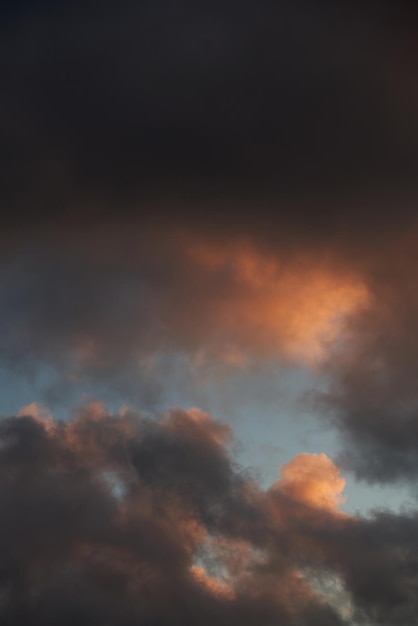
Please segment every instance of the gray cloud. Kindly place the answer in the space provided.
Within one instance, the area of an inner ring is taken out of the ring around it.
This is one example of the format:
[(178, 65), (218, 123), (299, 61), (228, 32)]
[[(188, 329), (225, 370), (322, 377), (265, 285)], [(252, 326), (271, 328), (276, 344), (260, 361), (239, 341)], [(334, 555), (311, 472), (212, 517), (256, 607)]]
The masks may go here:
[[(98, 404), (82, 408), (74, 421), (65, 424), (35, 417), (10, 418), (1, 423), (0, 539), (2, 548), (0, 613), (5, 624), (73, 622), (89, 623), (101, 620), (126, 624), (178, 624), (190, 621), (255, 624), (261, 619), (272, 624), (401, 624), (416, 624), (416, 545), (418, 541), (416, 511), (396, 515), (378, 511), (370, 518), (353, 517), (316, 505), (279, 481), (265, 492), (234, 463), (225, 446), (230, 435), (229, 428), (198, 411), (175, 411), (156, 422), (128, 413), (111, 416)], [(311, 582), (339, 578), (347, 596), (335, 604), (331, 586), (323, 596), (310, 587)]]
[(148, 422), (135, 417), (108, 416), (93, 406), (67, 425), (48, 422), (42, 423), (29, 417), (13, 418), (1, 424), (1, 499), (4, 506), (0, 517), (2, 552), (2, 592), (0, 609), (4, 623), (13, 624), (71, 622), (89, 623), (107, 619), (110, 623), (173, 624), (199, 620), (210, 624), (215, 617), (223, 622), (257, 623), (261, 614), (268, 623), (339, 624), (340, 620), (334, 611), (313, 597), (304, 598), (303, 588), (294, 590), (301, 602), (294, 617), (292, 606), (267, 591), (246, 595), (244, 589), (231, 598), (201, 583), (191, 568), (208, 533), (215, 538), (256, 541), (262, 547), (264, 538), (257, 539), (258, 529), (266, 528), (262, 512), (255, 509), (245, 480), (236, 472), (219, 438), (227, 434), (226, 427), (211, 421), (203, 415), (178, 412), (162, 423)]

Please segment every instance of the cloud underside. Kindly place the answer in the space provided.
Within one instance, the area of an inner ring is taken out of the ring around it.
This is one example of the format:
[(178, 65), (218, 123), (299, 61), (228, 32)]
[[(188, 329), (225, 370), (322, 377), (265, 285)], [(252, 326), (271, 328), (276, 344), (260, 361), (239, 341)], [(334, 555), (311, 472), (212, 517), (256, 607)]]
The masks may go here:
[(230, 428), (197, 409), (173, 411), (156, 421), (122, 410), (117, 415), (109, 415), (101, 404), (83, 406), (74, 420), (62, 424), (34, 405), (22, 410), (22, 415), (2, 421), (0, 437), (1, 494), (0, 537), (1, 544), (0, 615), (4, 624), (108, 623), (127, 624), (242, 623), (333, 625), (348, 623), (415, 624), (417, 572), (414, 550), (418, 538), (415, 514), (396, 515), (381, 513), (366, 519), (342, 514), (338, 508), (344, 483), (336, 466), (324, 455), (300, 455), (283, 467), (277, 482), (265, 490), (229, 456)]

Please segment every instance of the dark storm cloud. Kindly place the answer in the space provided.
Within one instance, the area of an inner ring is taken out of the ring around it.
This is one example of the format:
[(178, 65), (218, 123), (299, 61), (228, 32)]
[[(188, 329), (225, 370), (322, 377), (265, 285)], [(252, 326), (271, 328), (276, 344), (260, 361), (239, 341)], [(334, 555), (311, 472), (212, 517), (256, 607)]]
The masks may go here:
[(325, 539), (327, 558), (342, 575), (353, 597), (360, 623), (365, 618), (380, 624), (406, 623), (417, 624), (416, 611), (416, 594), (418, 582), (417, 571), (417, 516), (415, 511), (401, 515), (381, 513), (367, 520), (356, 520), (348, 523), (341, 534), (331, 532)]
[(328, 367), (333, 373), (333, 384), (329, 398), (330, 408), (347, 437), (347, 447), (343, 458), (361, 477), (385, 481), (400, 479), (408, 475), (415, 477), (418, 468), (416, 454), (418, 440), (417, 421), (418, 398), (416, 385), (418, 340), (416, 324), (418, 309), (416, 289), (416, 274), (418, 265), (416, 232), (412, 230), (402, 237), (396, 238), (368, 260), (368, 281), (373, 297), (373, 303), (368, 310), (352, 318), (344, 344), (330, 356)]
[[(241, 212), (252, 225), (306, 221), (326, 225), (327, 221), (317, 216), (317, 205), (279, 214), (276, 198), (314, 193), (327, 197), (337, 189), (338, 194), (367, 189), (380, 192), (382, 185), (389, 190), (412, 182), (416, 155), (416, 123), (398, 69), (408, 72), (413, 53), (405, 44), (404, 27), (409, 17), (404, 5), (386, 3), (270, 2), (183, 2), (58, 3), (15, 15), (14, 26), (5, 32), (2, 44), (2, 70), (4, 78), (1, 121), (3, 132), (2, 203), (10, 220), (21, 230), (46, 218), (56, 219), (75, 212), (78, 216), (97, 212), (122, 210), (155, 220), (166, 220), (175, 205), (176, 219), (182, 215), (209, 224), (214, 216), (234, 226), (236, 209), (225, 211), (211, 203), (209, 216), (195, 205), (221, 198), (233, 207), (244, 201), (250, 206)], [(326, 212), (336, 228), (345, 217), (341, 208)]]

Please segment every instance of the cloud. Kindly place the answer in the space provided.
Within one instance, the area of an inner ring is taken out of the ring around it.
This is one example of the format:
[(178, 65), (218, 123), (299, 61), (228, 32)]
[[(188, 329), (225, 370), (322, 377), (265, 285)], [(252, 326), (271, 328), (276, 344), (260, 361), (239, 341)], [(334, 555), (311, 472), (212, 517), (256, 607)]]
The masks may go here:
[[(176, 2), (62, 3), (7, 13), (1, 45), (4, 80), (0, 125), (2, 133), (2, 245), (0, 271), (1, 361), (6, 368), (30, 374), (46, 363), (59, 379), (55, 394), (100, 381), (110, 390), (151, 386), (151, 394), (165, 389), (170, 374), (159, 359), (181, 355), (192, 370), (214, 363), (222, 376), (226, 369), (268, 360), (313, 367), (326, 393), (317, 394), (318, 406), (340, 432), (342, 452), (337, 464), (372, 482), (415, 481), (417, 474), (417, 276), (416, 181), (417, 133), (413, 79), (416, 74), (416, 10), (402, 2), (365, 3), (289, 2), (192, 3)], [(280, 478), (267, 492), (235, 465), (226, 447), (232, 432), (199, 410), (174, 411), (158, 422), (124, 411), (114, 416), (100, 403), (79, 410), (74, 421), (60, 424), (36, 404), (1, 422), (0, 472), (0, 610), (4, 624), (106, 623), (156, 625), (200, 622), (323, 625), (347, 623), (416, 624), (417, 552), (416, 512), (350, 517), (338, 511), (344, 481), (330, 458), (303, 454), (283, 468)], [(339, 584), (350, 609), (337, 603)]]
[(280, 477), (275, 487), (291, 498), (306, 503), (310, 506), (334, 511), (338, 510), (339, 505), (344, 502), (344, 498), (341, 494), (345, 486), (345, 480), (340, 476), (338, 467), (324, 454), (310, 454), (304, 453), (295, 457), (288, 463), (282, 466), (280, 470)]
[[(276, 201), (315, 195), (319, 203), (287, 212), (285, 220), (296, 226), (306, 219), (314, 232), (345, 230), (344, 224), (354, 222), (357, 229), (374, 227), (359, 205), (352, 207), (350, 215), (334, 203), (354, 191), (373, 190), (381, 197), (402, 184), (409, 188), (415, 174), (416, 128), (408, 94), (408, 76), (415, 73), (413, 10), (405, 3), (386, 2), (371, 9), (351, 0), (330, 8), (329, 2), (266, 2), (201, 3), (198, 7), (188, 0), (176, 4), (130, 1), (101, 3), (90, 0), (88, 12), (80, 2), (21, 4), (20, 10), (2, 9), (3, 32), (2, 53), (5, 81), (2, 110), (3, 150), (3, 203), (10, 224), (22, 236), (31, 236), (32, 229), (66, 216), (76, 222), (102, 214), (138, 214), (148, 221), (166, 221), (173, 212), (196, 222), (203, 220), (209, 229), (215, 215), (231, 232), (237, 221), (224, 210), (233, 203), (256, 230), (281, 221), (274, 208)], [(325, 199), (334, 209), (317, 211)]]
[[(138, 222), (121, 226), (115, 233), (109, 224), (95, 233), (76, 234), (58, 249), (26, 253), (3, 264), (3, 358), (5, 362), (25, 364), (35, 357), (53, 365), (65, 376), (75, 381), (86, 376), (111, 379), (114, 385), (122, 371), (137, 379), (140, 368), (152, 367), (153, 358), (162, 353), (186, 353), (195, 363), (215, 360), (232, 367), (245, 367), (253, 353), (293, 363), (316, 367), (343, 331), (344, 317), (368, 305), (368, 292), (359, 274), (317, 253), (294, 254), (264, 251), (252, 243), (233, 240), (221, 245), (185, 228), (175, 238), (164, 231), (142, 233)], [(103, 245), (104, 241), (113, 243), (110, 253)]]
[[(160, 422), (151, 422), (137, 416), (97, 414), (97, 406), (85, 408), (75, 421), (66, 424), (55, 422), (52, 429), (37, 418), (27, 417), (12, 418), (1, 423), (1, 501), (2, 589), (0, 611), (5, 624), (25, 624), (37, 619), (46, 624), (75, 619), (84, 624), (104, 619), (121, 623), (183, 623), (186, 618), (211, 623), (215, 615), (227, 622), (255, 623), (260, 614), (273, 621), (300, 618), (305, 624), (316, 624), (320, 615), (331, 623), (339, 623), (339, 619), (313, 596), (305, 597), (303, 586), (292, 583), (288, 589), (289, 601), (295, 596), (303, 602), (294, 617), (285, 593), (276, 598), (265, 590), (262, 598), (255, 590), (246, 598), (244, 588), (225, 588), (217, 576), (211, 576), (196, 562), (207, 536), (241, 539), (251, 544), (256, 541), (257, 529), (264, 527), (263, 512), (255, 508), (250, 486), (234, 468), (223, 443), (216, 434), (226, 429), (198, 411), (176, 411)], [(108, 474), (116, 476), (125, 489), (116, 492)], [(262, 549), (265, 541), (261, 536), (259, 545)]]
[(417, 233), (411, 221), (390, 231), (390, 217), (382, 216), (387, 230), (373, 237), (368, 245), (353, 236), (337, 249), (334, 241), (324, 235), (306, 244), (306, 225), (282, 241), (250, 233), (245, 237), (208, 233), (180, 223), (175, 231), (161, 225), (143, 230), (139, 221), (99, 221), (95, 230), (69, 229), (65, 239), (61, 228), (56, 227), (54, 238), (32, 243), (32, 247), (9, 255), (2, 263), (1, 331), (2, 361), (8, 369), (30, 372), (41, 362), (53, 368), (57, 379), (54, 395), (100, 383), (123, 394), (135, 389), (145, 397), (164, 394), (164, 387), (175, 369), (181, 379), (180, 364), (196, 383), (200, 371), (211, 368), (221, 376), (230, 369), (244, 369), (260, 361), (309, 366), (328, 384), (327, 393), (318, 399), (319, 413), (329, 415), (342, 434), (341, 464), (369, 481), (411, 480), (416, 476), (416, 375), (415, 356), (418, 343), (415, 328), (417, 305), (414, 288)]
[(417, 265), (416, 250), (417, 235), (415, 225), (400, 236), (390, 236), (387, 242), (372, 254), (364, 263), (366, 282), (372, 296), (369, 306), (353, 315), (345, 328), (345, 335), (342, 340), (327, 357), (326, 369), (332, 383), (321, 407), (332, 414), (332, 419), (341, 429), (345, 443), (341, 463), (357, 472), (358, 476), (373, 481), (387, 482), (415, 478), (417, 467), (415, 459), (416, 441), (416, 419), (417, 397), (415, 384), (417, 339), (415, 324), (418, 303), (413, 285)]
[[(332, 461), (323, 455), (301, 455), (282, 468), (280, 481), (266, 491), (232, 459), (225, 442), (226, 427), (203, 413), (178, 409), (155, 421), (124, 410), (114, 416), (96, 405), (86, 406), (68, 423), (26, 416), (8, 418), (0, 424), (0, 497), (3, 504), (0, 517), (1, 573), (0, 615), (5, 624), (53, 623), (77, 619), (82, 625), (103, 620), (127, 624), (179, 624), (188, 619), (209, 625), (215, 617), (224, 623), (256, 624), (261, 617), (269, 623), (318, 625), (415, 623), (417, 573), (414, 554), (418, 539), (415, 511), (401, 514), (378, 512), (367, 518), (342, 515), (336, 509), (344, 482)], [(341, 585), (351, 608), (339, 604), (330, 581)], [(325, 498), (318, 498), (320, 484), (325, 491)]]
[[(87, 11), (81, 2), (14, 3), (1, 9), (3, 90), (0, 124), (2, 135), (1, 206), (4, 217), (1, 236), (0, 298), (2, 362), (7, 369), (37, 371), (41, 363), (56, 375), (55, 397), (100, 381), (121, 392), (141, 387), (142, 399), (163, 393), (167, 372), (158, 362), (159, 355), (181, 355), (191, 364), (219, 361), (243, 368), (255, 358), (272, 358), (316, 366), (332, 353), (327, 370), (334, 384), (327, 402), (347, 444), (345, 462), (361, 476), (375, 481), (415, 475), (415, 348), (414, 251), (417, 137), (414, 103), (416, 12), (407, 2), (383, 2), (377, 6), (347, 0), (331, 7), (328, 2), (231, 3), (153, 2), (89, 2)], [(408, 263), (394, 260), (409, 251)]]

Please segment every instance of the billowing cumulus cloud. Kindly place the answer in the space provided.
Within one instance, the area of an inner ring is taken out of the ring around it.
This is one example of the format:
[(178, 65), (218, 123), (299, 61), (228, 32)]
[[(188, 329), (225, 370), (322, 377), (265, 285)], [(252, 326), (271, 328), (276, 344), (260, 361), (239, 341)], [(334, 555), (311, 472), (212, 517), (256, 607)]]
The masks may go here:
[(302, 455), (283, 468), (281, 480), (265, 492), (250, 475), (237, 467), (225, 446), (229, 428), (199, 411), (176, 410), (155, 422), (125, 410), (110, 416), (103, 405), (84, 406), (74, 420), (66, 423), (28, 416), (10, 418), (1, 422), (0, 491), (3, 504), (0, 522), (2, 551), (1, 612), (3, 624), (57, 623), (96, 623), (101, 620), (125, 624), (179, 624), (188, 621), (255, 624), (262, 618), (270, 624), (342, 624), (347, 622), (331, 591), (319, 591), (315, 579), (334, 577), (343, 585), (350, 600), (350, 615), (373, 624), (414, 623), (416, 574), (412, 555), (404, 548), (417, 543), (415, 516), (381, 514), (369, 519), (341, 516), (336, 509), (312, 496), (320, 484), (337, 496), (344, 484), (331, 460), (324, 456)]
[[(23, 624), (41, 620), (44, 624), (76, 620), (86, 624), (106, 619), (113, 623), (182, 623), (186, 620), (212, 621), (217, 614), (225, 622), (240, 620), (256, 622), (261, 611), (270, 622), (302, 619), (305, 624), (316, 624), (318, 619), (340, 623), (334, 612), (313, 596), (305, 595), (304, 585), (293, 583), (277, 597), (266, 588), (263, 592), (254, 590), (246, 598), (245, 589), (250, 583), (243, 578), (241, 589), (231, 580), (231, 590), (223, 592), (223, 584), (215, 575), (209, 576), (199, 563), (201, 550), (210, 536), (247, 542), (251, 549), (264, 551), (268, 532), (263, 511), (258, 506), (256, 489), (235, 470), (222, 441), (226, 428), (201, 413), (176, 411), (159, 423), (124, 414), (112, 416), (94, 406), (85, 408), (74, 422), (47, 427), (38, 417), (13, 418), (2, 423), (1, 481), (2, 582), (1, 612), (4, 623)], [(274, 582), (278, 586), (287, 584), (282, 571)], [(302, 602), (294, 617), (292, 603), (297, 600)]]
[(338, 467), (324, 454), (309, 454), (305, 453), (297, 456), (290, 462), (281, 467), (279, 480), (276, 487), (290, 497), (307, 503), (311, 506), (332, 510), (336, 510), (344, 499), (341, 494), (345, 485), (345, 480), (340, 476)]

